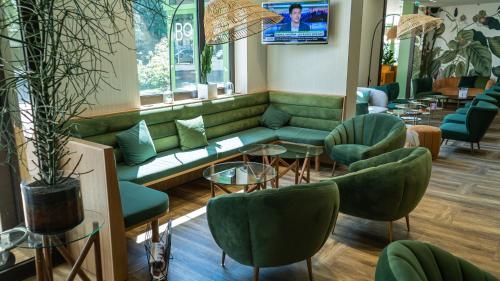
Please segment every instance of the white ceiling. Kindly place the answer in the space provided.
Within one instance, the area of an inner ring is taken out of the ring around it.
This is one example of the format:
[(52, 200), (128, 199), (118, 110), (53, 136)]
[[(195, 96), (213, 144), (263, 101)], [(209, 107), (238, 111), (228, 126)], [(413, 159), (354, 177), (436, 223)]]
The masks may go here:
[(491, 3), (499, 3), (500, 1), (498, 0), (437, 0), (431, 1), (427, 0), (423, 0), (421, 1), (417, 1), (415, 2), (419, 2), (423, 5), (436, 6), (444, 7), (445, 6), (456, 6), (472, 4)]

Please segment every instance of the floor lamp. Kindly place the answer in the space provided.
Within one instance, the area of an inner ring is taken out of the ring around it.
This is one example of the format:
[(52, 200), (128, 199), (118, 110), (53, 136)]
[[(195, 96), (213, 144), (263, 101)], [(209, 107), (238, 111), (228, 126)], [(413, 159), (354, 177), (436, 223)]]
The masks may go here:
[[(402, 15), (398, 24), (397, 29), (396, 38), (401, 40), (410, 38), (418, 36), (423, 36), (427, 33), (439, 27), (443, 23), (443, 19), (425, 15), (421, 14), (409, 14), (407, 15)], [(368, 81), (367, 85), (369, 86), (371, 81), (370, 77), (371, 75), (371, 64), (373, 52), (373, 47), (375, 36), (376, 31), (378, 27), (387, 17), (391, 16), (395, 16), (398, 14), (391, 14), (381, 19), (376, 26), (373, 34), (371, 47), (370, 51), (370, 55), (368, 77)], [(390, 30), (389, 34), (394, 35), (394, 32)]]

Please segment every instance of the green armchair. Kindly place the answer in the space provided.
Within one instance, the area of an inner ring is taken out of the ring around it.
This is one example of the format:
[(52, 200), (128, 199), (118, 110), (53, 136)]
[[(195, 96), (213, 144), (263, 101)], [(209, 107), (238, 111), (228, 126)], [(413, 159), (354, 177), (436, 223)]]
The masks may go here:
[(349, 165), (354, 162), (372, 157), (403, 147), (406, 139), (406, 128), (404, 122), (396, 116), (382, 113), (376, 114), (360, 115), (346, 121), (335, 128), (325, 139), (325, 148), (328, 155), (334, 161), (333, 176), (337, 162), (344, 165)]
[(414, 148), (403, 148), (365, 160), (359, 161), (350, 165), (348, 174), (330, 179), (337, 184), (340, 196), (340, 212), (350, 215), (367, 219), (388, 222), (388, 231), (389, 241), (392, 241), (392, 222), (406, 216), (407, 227), (409, 232), (409, 215), (421, 200), (427, 188), (431, 176), (432, 162), (431, 154), (426, 148), (420, 147)]
[(254, 267), (254, 281), (259, 279), (259, 268), (280, 266), (306, 260), (308, 267), (310, 281), (312, 277), (311, 257), (318, 252), (326, 241), (335, 225), (339, 207), (339, 196), (337, 186), (332, 181), (308, 185), (298, 185), (269, 190), (258, 191), (251, 193), (239, 193), (220, 196), (210, 199), (207, 206), (208, 225), (215, 241), (223, 251), (222, 258), (222, 266), (224, 266), (225, 254), (242, 264)]
[(488, 102), (479, 101), (476, 105), (472, 105), (466, 114), (465, 123), (461, 123), (451, 122), (450, 118), (449, 116), (447, 122), (442, 124), (440, 128), (442, 132), (442, 142), (450, 140), (454, 140), (468, 142), (470, 143), (471, 152), (474, 152), (474, 143), (477, 143), (478, 149), (480, 149), (480, 142), (490, 126), (498, 111), (498, 107)]
[(460, 114), (465, 115), (468, 113), (467, 112), (472, 105), (478, 105), (476, 104), (480, 101), (488, 102), (497, 105), (495, 104), (499, 104), (499, 102), (495, 97), (491, 96), (488, 94), (478, 94), (471, 102), (467, 102), (464, 107), (460, 108), (456, 110), (455, 114)]
[(433, 79), (431, 78), (418, 78), (416, 79), (412, 79), (412, 92), (413, 98), (417, 99), (420, 98), (428, 96), (436, 95), (440, 95), (441, 93), (433, 91)]
[(382, 251), (377, 264), (375, 276), (375, 281), (454, 281), (458, 280), (467, 281), (475, 281), (479, 280), (486, 281), (498, 281), (500, 280), (465, 260), (455, 256), (433, 245), (417, 241), (411, 241), (407, 240), (394, 242), (390, 244)]

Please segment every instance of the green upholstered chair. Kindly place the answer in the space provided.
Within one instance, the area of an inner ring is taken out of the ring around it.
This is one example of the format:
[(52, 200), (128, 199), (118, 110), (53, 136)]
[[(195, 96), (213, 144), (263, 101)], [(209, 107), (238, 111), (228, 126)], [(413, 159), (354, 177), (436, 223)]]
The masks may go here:
[(479, 101), (476, 105), (472, 105), (466, 114), (465, 123), (460, 123), (450, 122), (450, 118), (447, 123), (443, 123), (440, 127), (442, 134), (442, 142), (449, 140), (456, 140), (470, 143), (471, 152), (474, 152), (474, 143), (477, 143), (478, 149), (480, 149), (480, 142), (498, 112), (498, 107), (488, 102)]
[(356, 116), (361, 115), (368, 114), (369, 112), (369, 104), (367, 103), (356, 103)]
[(382, 251), (377, 264), (375, 276), (375, 281), (455, 281), (459, 280), (464, 281), (499, 281), (499, 279), (461, 258), (455, 256), (433, 245), (417, 241), (406, 241), (397, 241), (390, 244)]
[(403, 147), (405, 142), (406, 134), (406, 128), (404, 122), (396, 116), (382, 113), (374, 114), (360, 115), (346, 121), (336, 127), (325, 139), (325, 148), (329, 156), (334, 162), (333, 175), (337, 162), (344, 165), (349, 165), (357, 161), (368, 158)]
[(128, 230), (147, 223), (151, 223), (152, 233), (152, 239), (156, 241), (159, 239), (158, 218), (166, 213), (169, 207), (169, 199), (166, 193), (149, 188), (127, 181), (120, 181), (119, 184), (120, 196), (124, 221), (125, 229)]
[(490, 89), (485, 91), (484, 94), (485, 94), (494, 98), (497, 100), (497, 104), (499, 104), (500, 106), (500, 87), (496, 87), (496, 86)]
[(431, 78), (418, 78), (416, 79), (412, 79), (412, 94), (413, 98), (417, 98), (416, 99), (428, 96), (436, 95), (440, 95), (441, 93), (433, 91), (433, 79)]
[(392, 241), (392, 222), (406, 216), (407, 227), (409, 232), (409, 215), (421, 200), (427, 188), (430, 179), (432, 167), (432, 156), (427, 148), (419, 147), (403, 148), (386, 153), (369, 159), (356, 162), (350, 165), (348, 174), (332, 178), (338, 187), (340, 196), (340, 212), (350, 215), (367, 219), (388, 222), (388, 231), (389, 241)]
[(208, 225), (215, 241), (223, 251), (222, 258), (222, 266), (224, 266), (225, 253), (241, 264), (254, 267), (254, 280), (258, 280), (259, 268), (280, 266), (307, 260), (310, 281), (312, 280), (311, 257), (321, 249), (335, 226), (339, 207), (339, 196), (337, 186), (332, 182), (324, 182), (315, 184), (290, 186), (277, 189), (257, 191), (252, 193), (240, 193), (220, 196), (210, 199), (207, 206)]
[(488, 94), (478, 94), (471, 102), (467, 102), (464, 107), (457, 109), (455, 113), (458, 114), (463, 114), (463, 115), (467, 114), (468, 109), (473, 105), (476, 105), (479, 101), (483, 101), (491, 103), (496, 105), (500, 103), (499, 102), (495, 97), (491, 96)]

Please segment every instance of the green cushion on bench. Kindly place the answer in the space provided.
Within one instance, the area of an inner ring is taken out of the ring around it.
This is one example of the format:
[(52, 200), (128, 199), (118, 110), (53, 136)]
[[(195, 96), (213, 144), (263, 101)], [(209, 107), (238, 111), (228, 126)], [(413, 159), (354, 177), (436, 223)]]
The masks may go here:
[(289, 126), (287, 126), (276, 130), (277, 137), (278, 135), (279, 140), (284, 141), (298, 143), (313, 145), (321, 146), (324, 144), (324, 140), (329, 133), (329, 131), (325, 131), (313, 129), (304, 128)]
[(140, 224), (164, 213), (168, 210), (169, 204), (168, 196), (166, 193), (152, 189), (126, 181), (120, 181), (119, 184), (120, 194), (122, 206), (122, 210), (125, 223), (125, 228)]
[(250, 144), (267, 143), (277, 140), (275, 130), (263, 127), (254, 128), (231, 134), (221, 137), (213, 139), (209, 141), (209, 146), (217, 151), (217, 155), (218, 159), (220, 159), (239, 153), (239, 148)]

